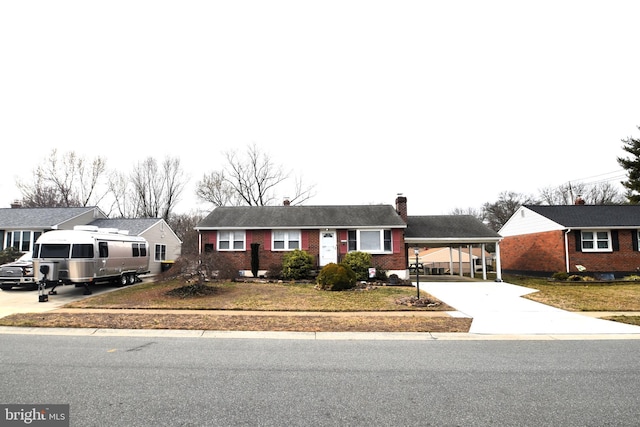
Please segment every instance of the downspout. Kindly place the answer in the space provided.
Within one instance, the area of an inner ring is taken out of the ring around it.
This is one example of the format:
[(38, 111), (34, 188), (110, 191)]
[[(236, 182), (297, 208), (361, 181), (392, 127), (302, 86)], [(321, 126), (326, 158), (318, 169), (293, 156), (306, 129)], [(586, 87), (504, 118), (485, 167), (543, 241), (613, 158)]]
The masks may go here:
[(569, 273), (570, 269), (569, 264), (569, 260), (568, 241), (568, 235), (571, 231), (570, 227), (569, 229), (565, 230), (564, 238), (565, 254), (565, 264), (566, 272)]

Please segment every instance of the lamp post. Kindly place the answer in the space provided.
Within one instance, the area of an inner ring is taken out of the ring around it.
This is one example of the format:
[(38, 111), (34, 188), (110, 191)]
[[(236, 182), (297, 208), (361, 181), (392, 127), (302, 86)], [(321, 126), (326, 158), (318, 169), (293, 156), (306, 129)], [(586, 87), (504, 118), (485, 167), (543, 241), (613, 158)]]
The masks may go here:
[(414, 253), (416, 257), (416, 262), (415, 266), (416, 274), (417, 296), (418, 300), (420, 297), (419, 277), (419, 249), (415, 248)]

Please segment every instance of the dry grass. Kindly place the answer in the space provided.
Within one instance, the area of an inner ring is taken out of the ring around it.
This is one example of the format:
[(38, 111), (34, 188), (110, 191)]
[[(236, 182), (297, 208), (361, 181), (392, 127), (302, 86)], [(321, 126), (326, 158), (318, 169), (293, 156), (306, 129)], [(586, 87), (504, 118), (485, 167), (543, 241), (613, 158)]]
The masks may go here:
[(544, 279), (537, 278), (505, 277), (506, 282), (536, 289), (540, 291), (527, 295), (529, 299), (569, 311), (640, 311), (640, 282), (555, 282)]
[[(177, 281), (146, 283), (86, 298), (67, 305), (71, 312), (58, 311), (42, 313), (15, 314), (0, 319), (1, 326), (142, 329), (176, 329), (236, 331), (365, 332), (468, 332), (471, 322), (469, 318), (453, 318), (444, 313), (435, 313), (454, 309), (428, 295), (422, 295), (440, 304), (429, 308), (400, 305), (395, 301), (415, 295), (415, 288), (382, 286), (363, 290), (332, 292), (315, 290), (312, 284), (244, 283), (213, 283), (201, 288), (184, 288), (185, 284)], [(248, 310), (267, 311), (259, 315), (242, 313)], [(120, 311), (126, 309), (139, 309), (134, 313)], [(179, 310), (168, 313), (163, 310)]]
[(380, 286), (365, 290), (358, 290), (334, 292), (316, 290), (312, 284), (296, 284), (245, 282), (224, 282), (207, 284), (205, 294), (185, 298), (167, 295), (186, 285), (178, 281), (147, 283), (83, 299), (67, 306), (73, 308), (119, 308), (168, 309), (288, 311), (342, 312), (347, 311), (450, 311), (455, 309), (443, 303), (435, 307), (427, 309), (396, 304), (396, 300), (409, 296), (415, 295), (415, 288), (400, 286)]
[(515, 276), (506, 276), (504, 280), (510, 283), (533, 288), (539, 291), (526, 296), (526, 298), (545, 304), (569, 311), (622, 311), (629, 312), (638, 311), (639, 316), (619, 316), (607, 317), (606, 319), (640, 326), (640, 282), (556, 282), (541, 278), (531, 278)]
[(132, 314), (112, 313), (51, 313), (14, 314), (0, 319), (0, 325), (31, 327), (65, 327), (88, 328), (141, 329), (171, 329), (237, 331), (287, 331), (310, 332), (468, 332), (471, 322), (470, 318), (454, 318), (446, 316), (425, 317), (421, 316), (369, 316), (365, 315), (343, 316), (298, 316), (294, 314), (288, 315), (255, 316), (251, 315), (218, 315), (209, 313), (195, 314), (179, 314), (138, 313)]

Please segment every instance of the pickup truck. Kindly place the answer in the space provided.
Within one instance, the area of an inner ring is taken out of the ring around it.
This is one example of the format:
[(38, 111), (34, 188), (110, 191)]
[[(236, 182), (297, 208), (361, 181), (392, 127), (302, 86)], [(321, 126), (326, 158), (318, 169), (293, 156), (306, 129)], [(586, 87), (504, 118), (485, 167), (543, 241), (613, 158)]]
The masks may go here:
[(0, 288), (3, 290), (9, 290), (15, 287), (25, 287), (33, 289), (37, 289), (38, 285), (34, 277), (32, 257), (32, 253), (26, 253), (14, 261), (0, 266)]

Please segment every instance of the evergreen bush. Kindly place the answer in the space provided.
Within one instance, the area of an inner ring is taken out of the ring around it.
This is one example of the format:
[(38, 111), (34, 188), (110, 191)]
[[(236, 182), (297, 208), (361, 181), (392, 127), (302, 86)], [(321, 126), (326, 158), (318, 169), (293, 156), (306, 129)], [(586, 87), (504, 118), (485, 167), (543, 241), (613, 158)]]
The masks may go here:
[(352, 288), (357, 284), (356, 275), (348, 265), (331, 263), (322, 268), (317, 278), (317, 287), (323, 290), (338, 291)]
[(284, 279), (292, 280), (296, 280), (308, 278), (313, 268), (314, 260), (313, 256), (307, 252), (299, 249), (296, 249), (283, 255), (282, 274)]
[(356, 276), (356, 280), (361, 281), (365, 281), (369, 279), (369, 269), (372, 265), (372, 257), (370, 253), (363, 252), (359, 251), (353, 251), (346, 254), (343, 260), (343, 264), (349, 266)]

